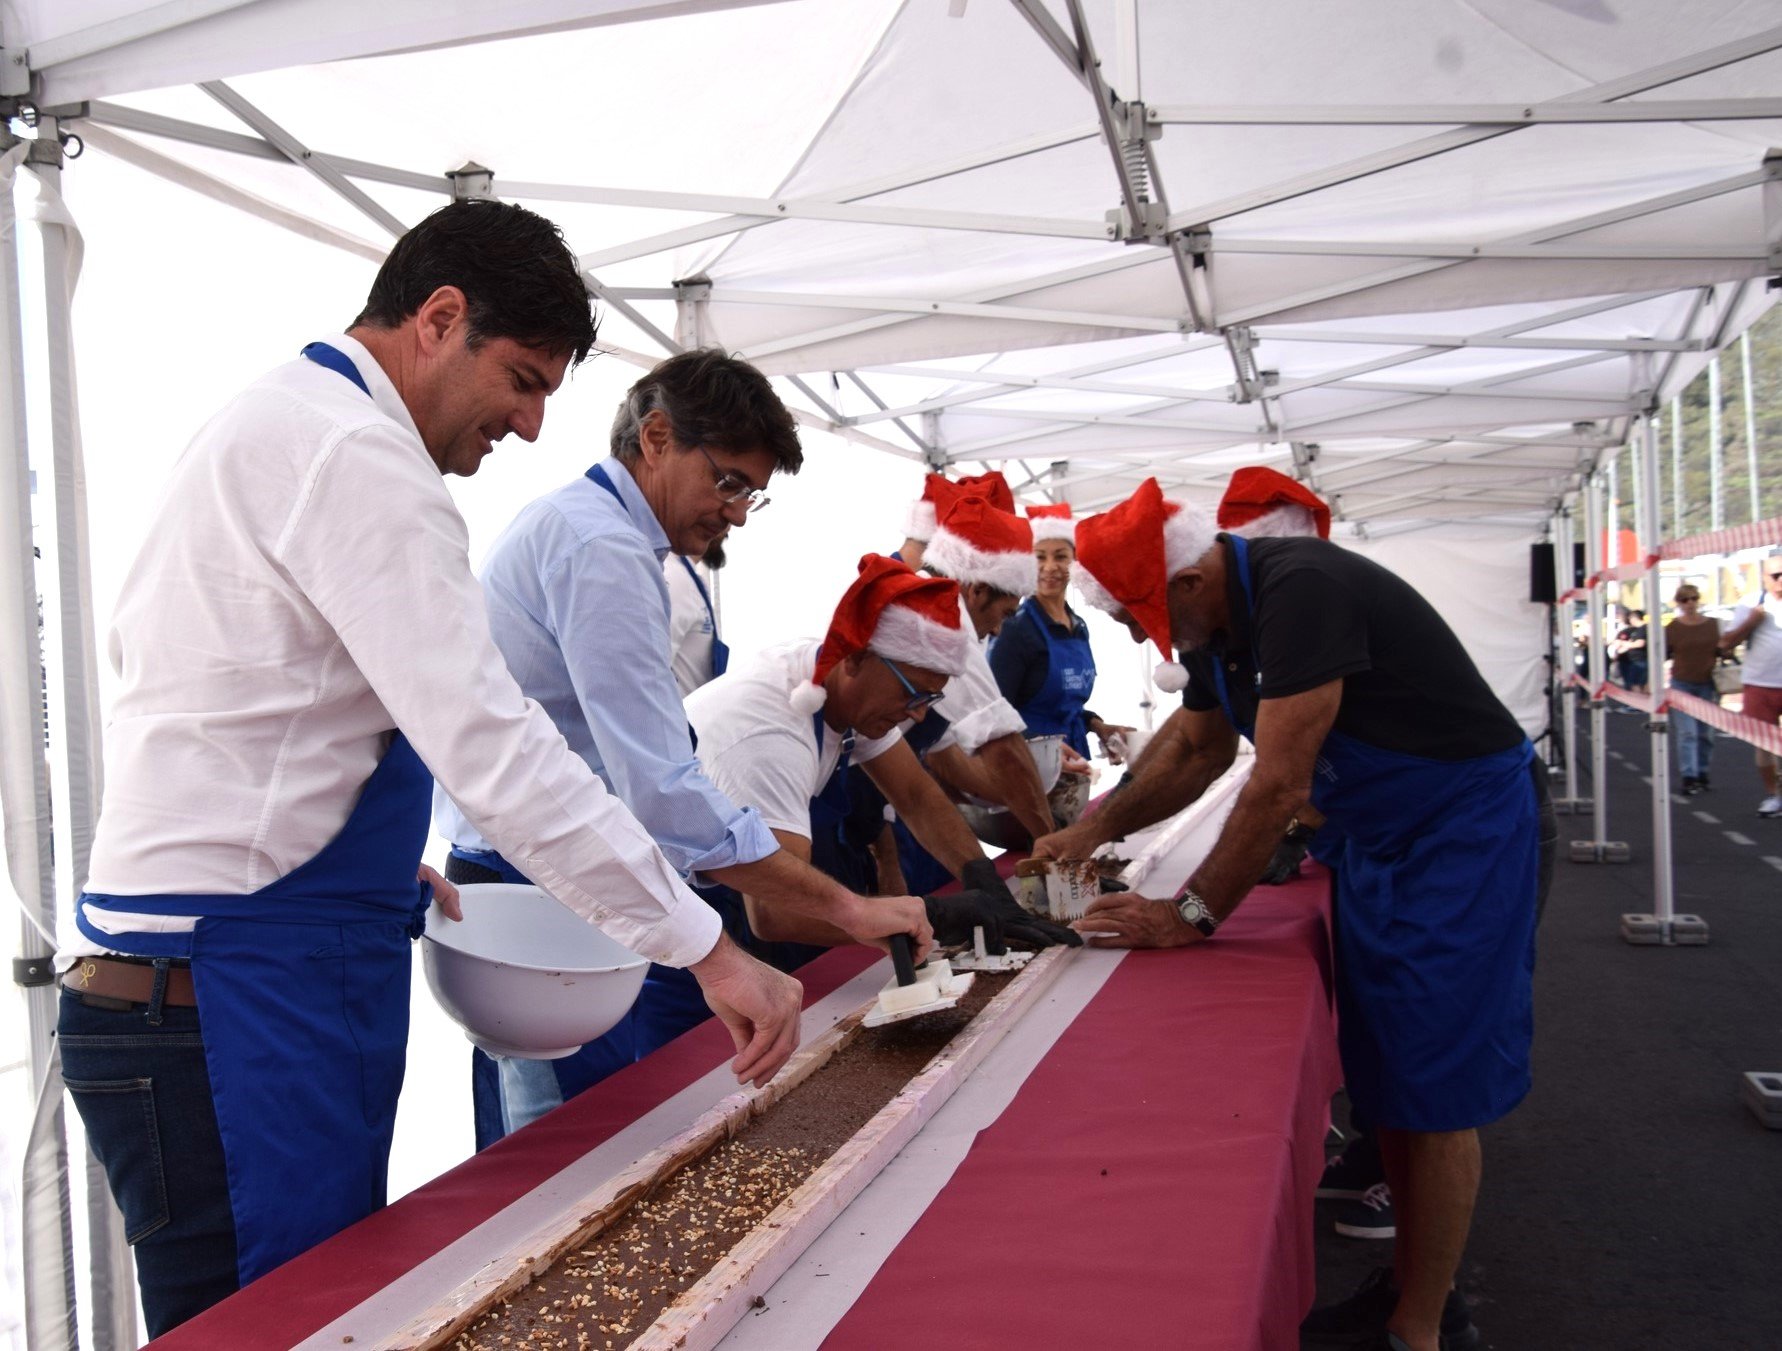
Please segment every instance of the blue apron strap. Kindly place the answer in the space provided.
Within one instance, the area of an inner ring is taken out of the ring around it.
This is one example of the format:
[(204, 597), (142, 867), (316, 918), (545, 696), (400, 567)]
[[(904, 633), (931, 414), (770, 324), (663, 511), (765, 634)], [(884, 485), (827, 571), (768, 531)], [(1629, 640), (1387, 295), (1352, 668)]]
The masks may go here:
[(711, 664), (713, 679), (725, 675), (728, 665), (729, 648), (719, 636), (715, 611), (709, 592), (692, 561), (684, 556), (677, 555), (678, 560), (691, 578), (706, 609), (711, 628), (712, 642)]
[(595, 464), (587, 470), (585, 476), (590, 480), (610, 494), (623, 505), (623, 500), (616, 486), (601, 464)]
[[(1220, 704), (1232, 726), (1249, 740), (1254, 742), (1254, 727), (1239, 720), (1232, 702), (1223, 663), (1215, 653), (1211, 663)], [(1252, 619), (1254, 612), (1254, 596), (1248, 556), (1248, 544), (1243, 537), (1233, 534), (1227, 537), (1233, 549), (1234, 564)]]
[(371, 393), (366, 382), (353, 361), (335, 347), (323, 342), (312, 342), (302, 349), (301, 356), (348, 379), (370, 398)]

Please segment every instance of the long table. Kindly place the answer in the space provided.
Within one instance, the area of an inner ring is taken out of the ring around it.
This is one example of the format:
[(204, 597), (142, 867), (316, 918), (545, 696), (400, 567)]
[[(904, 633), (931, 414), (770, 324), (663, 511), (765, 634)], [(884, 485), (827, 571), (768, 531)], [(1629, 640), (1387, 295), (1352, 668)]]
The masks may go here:
[[(737, 1348), (862, 1348), (930, 1342), (944, 1329), (948, 1347), (1151, 1345), (1230, 1351), (1291, 1346), (1314, 1291), (1311, 1214), (1331, 1096), (1337, 1085), (1325, 879), (1310, 870), (1298, 883), (1254, 891), (1213, 942), (1185, 950), (1127, 954), (1091, 948), (1074, 955), (1056, 985), (903, 1152), (763, 1298), (725, 1344)], [(154, 1342), (157, 1351), (373, 1345), (551, 1212), (646, 1151), (731, 1090), (728, 1034), (711, 1021)], [(854, 948), (831, 952), (804, 968), (807, 1038), (866, 1000), (888, 977), (887, 964)]]

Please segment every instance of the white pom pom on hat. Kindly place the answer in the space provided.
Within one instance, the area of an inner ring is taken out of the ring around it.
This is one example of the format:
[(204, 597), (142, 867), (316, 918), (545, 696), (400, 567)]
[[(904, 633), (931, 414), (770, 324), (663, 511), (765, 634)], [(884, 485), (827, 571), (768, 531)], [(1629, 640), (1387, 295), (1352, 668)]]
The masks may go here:
[(1180, 662), (1172, 661), (1161, 663), (1154, 669), (1153, 680), (1159, 690), (1165, 693), (1178, 693), (1187, 688), (1189, 680), (1187, 669)]

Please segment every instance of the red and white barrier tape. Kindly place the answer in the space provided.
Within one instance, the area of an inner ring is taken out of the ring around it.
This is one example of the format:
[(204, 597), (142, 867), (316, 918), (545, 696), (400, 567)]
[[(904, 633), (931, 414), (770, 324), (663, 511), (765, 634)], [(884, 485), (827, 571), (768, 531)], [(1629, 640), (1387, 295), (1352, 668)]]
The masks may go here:
[(1769, 545), (1782, 545), (1782, 516), (1767, 521), (1755, 522), (1660, 544), (1658, 556), (1664, 559), (1688, 559), (1711, 554), (1722, 554)]
[(1666, 688), (1663, 707), (1656, 706), (1652, 695), (1630, 691), (1607, 680), (1593, 691), (1586, 678), (1573, 674), (1566, 683), (1583, 690), (1595, 699), (1611, 699), (1650, 714), (1660, 711), (1674, 711), (1683, 713), (1714, 726), (1719, 731), (1773, 754), (1782, 755), (1782, 727), (1729, 711), (1714, 703), (1672, 688)]
[(1709, 724), (1722, 732), (1775, 755), (1782, 755), (1782, 727), (1726, 710), (1711, 702), (1680, 691), (1669, 690), (1667, 703), (1669, 707)]

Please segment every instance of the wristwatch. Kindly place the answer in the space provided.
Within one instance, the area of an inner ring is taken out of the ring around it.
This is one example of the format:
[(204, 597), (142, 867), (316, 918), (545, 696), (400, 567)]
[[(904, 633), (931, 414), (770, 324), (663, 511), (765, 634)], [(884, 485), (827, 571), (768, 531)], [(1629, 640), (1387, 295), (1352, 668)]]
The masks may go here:
[(1203, 937), (1211, 938), (1221, 923), (1198, 894), (1190, 889), (1185, 891), (1174, 901), (1182, 921), (1195, 928)]

